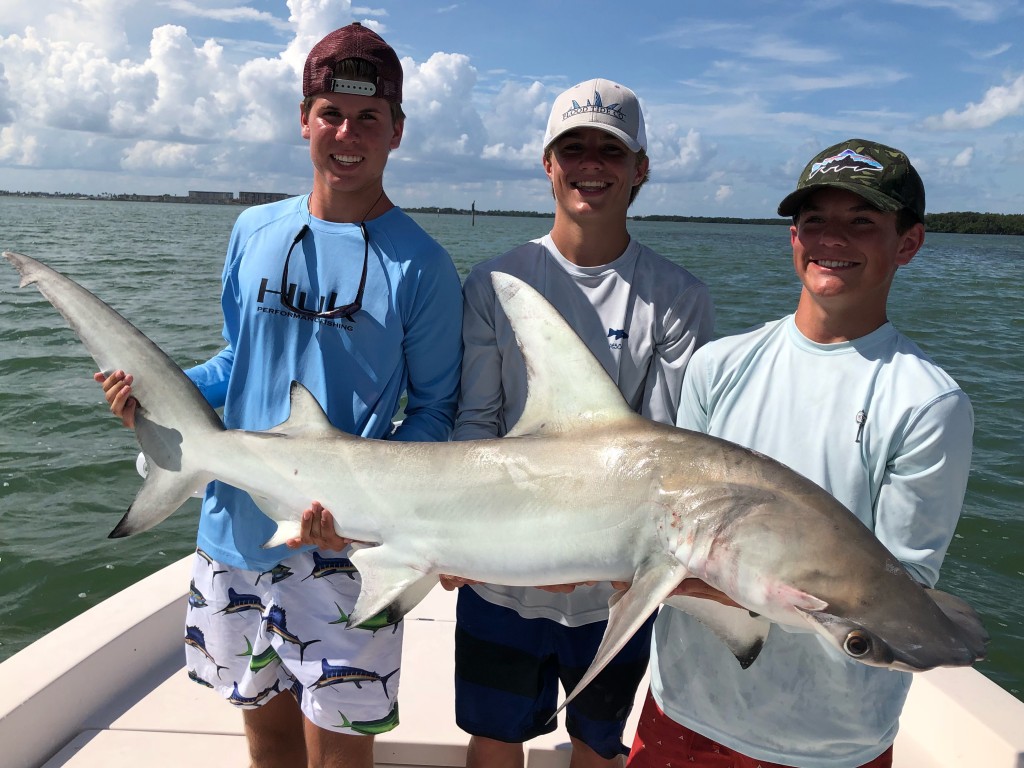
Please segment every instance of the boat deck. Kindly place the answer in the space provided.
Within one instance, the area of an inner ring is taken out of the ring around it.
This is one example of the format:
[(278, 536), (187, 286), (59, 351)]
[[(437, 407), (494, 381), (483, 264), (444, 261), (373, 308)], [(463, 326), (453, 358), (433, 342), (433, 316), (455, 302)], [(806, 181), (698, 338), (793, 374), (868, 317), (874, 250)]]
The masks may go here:
[[(191, 558), (184, 558), (99, 605), (0, 664), (0, 738), (7, 766), (57, 768), (166, 768), (204, 764), (228, 768), (248, 766), (241, 714), (184, 674), (181, 635)], [(938, 670), (917, 675), (904, 715), (895, 751), (895, 768), (1024, 768), (1024, 705), (973, 669)], [(467, 737), (455, 724), (452, 703), (454, 696), (454, 595), (436, 588), (407, 618), (401, 686), (401, 726), (375, 739), (378, 768), (464, 766)], [(562, 728), (526, 744), (527, 768), (563, 768), (568, 766), (568, 737)], [(641, 687), (625, 739), (630, 744), (645, 687)]]

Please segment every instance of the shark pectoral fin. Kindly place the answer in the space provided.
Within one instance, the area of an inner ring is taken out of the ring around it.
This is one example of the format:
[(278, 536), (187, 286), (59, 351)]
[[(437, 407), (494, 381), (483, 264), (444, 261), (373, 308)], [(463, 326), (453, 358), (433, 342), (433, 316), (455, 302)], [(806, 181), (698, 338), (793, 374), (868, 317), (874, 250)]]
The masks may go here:
[(744, 669), (748, 668), (755, 660), (761, 651), (772, 623), (765, 619), (753, 616), (746, 610), (725, 605), (709, 599), (678, 595), (674, 595), (664, 601), (666, 605), (680, 610), (694, 617), (717, 636), (730, 650)]
[(438, 574), (428, 573), (409, 585), (387, 609), (389, 619), (392, 623), (401, 619), (420, 603), (439, 581)]
[(628, 589), (618, 592), (609, 600), (610, 612), (607, 626), (600, 645), (590, 666), (551, 718), (548, 723), (591, 682), (626, 644), (665, 598), (686, 576), (686, 568), (676, 558), (666, 555), (661, 555), (642, 564)]
[(294, 520), (277, 521), (277, 528), (271, 538), (261, 545), (263, 549), (267, 549), (275, 547), (285, 543), (290, 539), (299, 537), (301, 534), (301, 522)]
[(359, 572), (361, 580), (360, 594), (345, 626), (355, 627), (384, 611), (388, 623), (395, 623), (424, 598), (438, 580), (438, 575), (424, 572), (396, 559), (393, 546), (382, 545), (362, 548), (350, 553), (350, 560)]
[(120, 538), (130, 536), (147, 530), (157, 525), (173, 513), (193, 495), (194, 490), (209, 480), (194, 472), (168, 470), (162, 468), (152, 461), (148, 461), (149, 467), (148, 473), (134, 500), (125, 514), (112, 531), (108, 534), (108, 538)]

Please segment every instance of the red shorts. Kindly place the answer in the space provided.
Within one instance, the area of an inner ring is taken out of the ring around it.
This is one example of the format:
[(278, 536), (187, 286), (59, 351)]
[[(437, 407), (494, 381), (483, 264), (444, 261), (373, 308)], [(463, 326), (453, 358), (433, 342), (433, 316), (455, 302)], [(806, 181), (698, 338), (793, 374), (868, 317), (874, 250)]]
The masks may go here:
[[(627, 762), (627, 768), (665, 768), (669, 766), (692, 766), (696, 768), (793, 768), (785, 765), (755, 759), (734, 751), (675, 722), (665, 715), (648, 692), (639, 720), (636, 734)], [(892, 768), (893, 750), (890, 746), (885, 752), (860, 768)]]

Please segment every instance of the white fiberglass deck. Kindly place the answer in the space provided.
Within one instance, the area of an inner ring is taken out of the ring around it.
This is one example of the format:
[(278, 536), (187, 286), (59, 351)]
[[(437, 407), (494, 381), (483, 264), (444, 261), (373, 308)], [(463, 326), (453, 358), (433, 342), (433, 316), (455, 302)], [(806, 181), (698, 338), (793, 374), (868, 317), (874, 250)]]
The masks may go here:
[[(191, 558), (185, 558), (118, 594), (0, 664), (0, 751), (4, 767), (126, 768), (213, 765), (224, 768), (248, 765), (240, 714), (208, 690), (190, 681), (183, 670), (182, 629)], [(917, 676), (904, 714), (895, 752), (897, 768), (1024, 768), (1024, 704), (972, 669), (938, 670)], [(438, 588), (407, 618), (401, 685), (401, 725), (376, 739), (377, 766), (463, 766), (467, 736), (454, 725), (453, 704), (454, 596)], [(562, 729), (527, 744), (527, 768), (568, 766), (568, 738)], [(643, 694), (642, 689), (625, 737), (629, 744)]]

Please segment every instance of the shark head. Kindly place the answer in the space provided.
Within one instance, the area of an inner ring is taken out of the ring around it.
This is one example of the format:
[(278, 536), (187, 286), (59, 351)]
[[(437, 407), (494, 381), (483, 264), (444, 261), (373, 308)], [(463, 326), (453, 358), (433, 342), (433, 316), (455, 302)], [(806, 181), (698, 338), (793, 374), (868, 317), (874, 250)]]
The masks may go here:
[(910, 672), (921, 672), (941, 666), (964, 666), (985, 658), (988, 636), (975, 612), (967, 603), (952, 595), (936, 590), (924, 589), (905, 593), (919, 598), (894, 610), (880, 607), (885, 600), (867, 608), (856, 619), (831, 613), (827, 610), (800, 612), (816, 631), (841, 653), (853, 660), (866, 665)]

